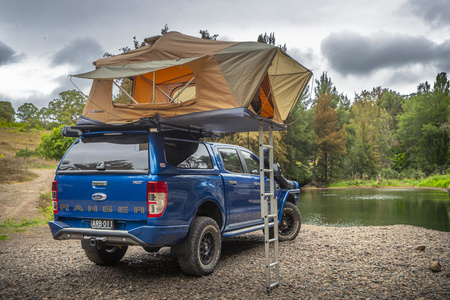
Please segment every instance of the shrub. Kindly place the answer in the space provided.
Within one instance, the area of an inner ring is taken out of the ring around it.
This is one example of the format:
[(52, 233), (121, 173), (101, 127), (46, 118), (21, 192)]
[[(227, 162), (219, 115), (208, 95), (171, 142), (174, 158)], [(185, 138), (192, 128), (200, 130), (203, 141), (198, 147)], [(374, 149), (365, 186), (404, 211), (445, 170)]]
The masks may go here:
[(19, 181), (23, 181), (30, 178), (31, 175), (28, 170), (24, 163), (23, 159), (12, 157), (12, 158), (4, 156), (5, 155), (0, 155), (0, 183)]
[(406, 169), (401, 172), (401, 176), (402, 178), (417, 179), (422, 179), (427, 175), (422, 171), (417, 169), (413, 169), (409, 168), (410, 169)]
[(399, 173), (396, 171), (390, 168), (383, 168), (380, 172), (382, 178), (387, 179), (398, 179), (399, 177)]
[(429, 177), (422, 181), (420, 185), (422, 186), (431, 187), (435, 187), (446, 188), (450, 186), (450, 175), (434, 175), (436, 176)]
[(42, 141), (39, 146), (41, 150), (42, 154), (45, 158), (56, 159), (61, 159), (67, 150), (76, 139), (76, 138), (62, 136), (61, 131), (62, 125), (56, 128), (53, 128), (51, 135), (44, 134), (42, 137)]
[(39, 147), (33, 150), (31, 150), (26, 147), (27, 148), (22, 148), (17, 151), (16, 153), (16, 157), (29, 157), (34, 156), (38, 157), (41, 156)]

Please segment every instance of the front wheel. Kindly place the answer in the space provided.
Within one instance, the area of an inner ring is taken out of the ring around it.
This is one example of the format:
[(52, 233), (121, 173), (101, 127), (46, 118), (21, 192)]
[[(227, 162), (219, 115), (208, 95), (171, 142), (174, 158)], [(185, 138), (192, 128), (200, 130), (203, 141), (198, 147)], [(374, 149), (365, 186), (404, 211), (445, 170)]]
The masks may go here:
[(82, 246), (88, 259), (95, 263), (99, 265), (106, 265), (104, 266), (112, 265), (120, 261), (124, 256), (127, 250), (128, 246), (104, 246), (99, 249), (95, 246), (89, 246), (90, 240), (82, 240)]
[(301, 215), (298, 209), (294, 204), (289, 202), (285, 202), (284, 207), (281, 218), (279, 222), (278, 229), (278, 235), (280, 241), (287, 241), (294, 240), (297, 236), (301, 228)]
[(190, 240), (187, 241), (187, 245), (190, 255), (185, 258), (181, 257), (177, 259), (182, 270), (186, 275), (197, 276), (203, 276), (211, 274), (214, 270), (219, 260), (221, 252), (221, 234), (217, 223), (212, 219), (208, 217), (197, 217), (194, 221), (191, 229)]

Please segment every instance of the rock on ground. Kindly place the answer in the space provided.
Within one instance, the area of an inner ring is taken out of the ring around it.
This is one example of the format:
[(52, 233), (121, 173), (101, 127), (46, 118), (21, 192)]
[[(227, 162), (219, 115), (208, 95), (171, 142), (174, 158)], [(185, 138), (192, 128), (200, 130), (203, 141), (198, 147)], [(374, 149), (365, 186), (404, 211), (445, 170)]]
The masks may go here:
[[(63, 298), (80, 299), (337, 299), (450, 299), (450, 233), (403, 225), (376, 227), (328, 227), (304, 225), (296, 241), (280, 243), (280, 285), (267, 295), (264, 285), (264, 237), (260, 232), (224, 239), (222, 258), (215, 272), (210, 276), (198, 278), (183, 275), (176, 259), (168, 256), (168, 248), (164, 248), (155, 254), (148, 253), (139, 247), (130, 247), (123, 260), (114, 266), (104, 267), (93, 264), (85, 256), (79, 241), (54, 241), (47, 227), (36, 227), (27, 232), (11, 234), (12, 240), (0, 241), (0, 299), (59, 299)], [(443, 271), (434, 274), (428, 267), (431, 260), (439, 260)], [(427, 246), (424, 251), (415, 249), (422, 245)]]

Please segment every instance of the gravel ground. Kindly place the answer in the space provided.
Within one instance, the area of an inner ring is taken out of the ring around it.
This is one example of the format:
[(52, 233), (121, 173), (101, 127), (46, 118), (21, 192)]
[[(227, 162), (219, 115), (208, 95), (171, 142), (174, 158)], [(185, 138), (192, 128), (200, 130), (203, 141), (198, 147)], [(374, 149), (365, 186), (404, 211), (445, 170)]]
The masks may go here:
[[(0, 241), (0, 299), (52, 299), (56, 298), (87, 299), (210, 299), (332, 299), (336, 298), (355, 299), (450, 299), (450, 233), (402, 225), (379, 227), (328, 227), (304, 225), (296, 241), (280, 243), (280, 268), (281, 284), (268, 295), (265, 290), (263, 264), (264, 250), (262, 233), (254, 233), (223, 240), (221, 260), (215, 272), (210, 276), (199, 278), (185, 276), (178, 267), (177, 260), (168, 256), (168, 248), (164, 248), (155, 254), (148, 253), (139, 247), (130, 247), (122, 261), (111, 267), (96, 266), (87, 259), (78, 241), (54, 241), (47, 227), (36, 227), (27, 232), (8, 234), (12, 240)], [(431, 260), (439, 260), (443, 271), (434, 273), (428, 268)], [(417, 246), (425, 246), (425, 251), (417, 250)]]

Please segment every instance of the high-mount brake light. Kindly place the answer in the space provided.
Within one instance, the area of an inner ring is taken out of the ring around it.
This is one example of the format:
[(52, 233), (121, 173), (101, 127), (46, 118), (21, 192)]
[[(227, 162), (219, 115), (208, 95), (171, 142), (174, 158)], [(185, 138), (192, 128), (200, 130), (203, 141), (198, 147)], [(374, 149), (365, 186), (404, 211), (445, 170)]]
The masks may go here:
[(154, 218), (162, 216), (167, 205), (168, 197), (168, 191), (166, 182), (152, 182), (148, 181), (147, 184), (147, 218)]
[(58, 213), (58, 204), (57, 189), (58, 183), (57, 181), (53, 181), (52, 184), (52, 190), (51, 195), (52, 205), (53, 213), (56, 214)]

